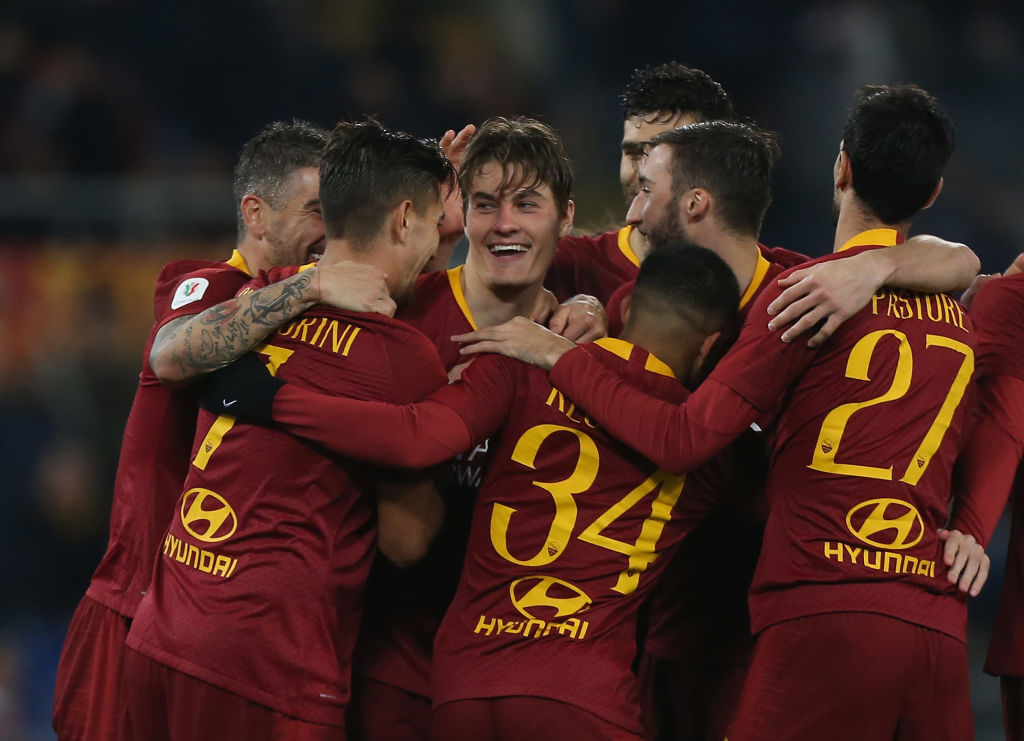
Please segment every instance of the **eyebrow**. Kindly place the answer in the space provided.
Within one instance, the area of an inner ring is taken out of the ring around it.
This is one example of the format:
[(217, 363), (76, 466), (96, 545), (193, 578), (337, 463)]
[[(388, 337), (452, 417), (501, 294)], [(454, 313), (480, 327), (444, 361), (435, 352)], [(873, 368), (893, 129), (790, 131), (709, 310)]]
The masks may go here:
[(309, 208), (320, 205), (320, 198), (309, 199), (304, 205), (304, 208)]
[(622, 151), (628, 153), (642, 153), (649, 142), (645, 141), (623, 140), (621, 146)]

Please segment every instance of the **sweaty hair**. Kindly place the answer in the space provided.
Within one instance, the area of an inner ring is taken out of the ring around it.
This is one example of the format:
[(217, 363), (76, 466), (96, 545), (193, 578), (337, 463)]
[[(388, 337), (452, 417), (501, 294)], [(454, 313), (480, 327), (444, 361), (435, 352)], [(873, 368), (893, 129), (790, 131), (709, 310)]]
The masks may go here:
[(484, 122), (468, 144), (460, 174), (464, 203), (473, 191), (472, 183), (487, 164), (494, 163), (503, 168), (504, 174), (501, 189), (516, 187), (533, 188), (543, 185), (549, 185), (561, 214), (565, 214), (572, 194), (573, 178), (572, 168), (562, 141), (552, 128), (538, 121), (524, 117), (509, 118), (495, 117)]
[(341, 122), (331, 132), (323, 155), (320, 172), (320, 194), (325, 231), (328, 238), (347, 238), (357, 247), (378, 235), (390, 211), (405, 199), (411, 201), (417, 213), (422, 214), (430, 202), (440, 199), (441, 185), (454, 184), (454, 169), (435, 142), (419, 140), (406, 133), (389, 130), (376, 121), (371, 119), (359, 123)]
[(709, 191), (716, 202), (719, 216), (724, 226), (731, 231), (755, 237), (759, 234), (764, 215), (771, 201), (771, 174), (780, 153), (774, 135), (745, 123), (721, 121), (709, 121), (682, 127), (662, 133), (651, 140), (651, 146), (666, 146), (672, 149), (672, 192), (677, 197), (698, 186)]
[(679, 243), (668, 248), (649, 253), (641, 265), (632, 294), (632, 312), (654, 317), (673, 315), (685, 321), (705, 336), (729, 327), (734, 321), (740, 299), (739, 287), (733, 271), (720, 257), (710, 250), (689, 243)]
[(887, 224), (897, 224), (910, 218), (927, 204), (954, 149), (955, 136), (952, 124), (934, 97), (914, 85), (887, 86), (867, 85), (856, 91), (845, 127), (842, 147), (849, 157), (852, 176), (852, 186), (858, 198), (878, 219)]
[(246, 229), (240, 206), (242, 198), (249, 194), (257, 195), (275, 209), (281, 207), (288, 196), (289, 179), (299, 168), (319, 168), (321, 153), (327, 140), (327, 131), (307, 122), (295, 119), (291, 122), (274, 122), (265, 127), (254, 137), (244, 144), (234, 171), (233, 192), (237, 209), (236, 218), (239, 240), (245, 235)]
[(619, 98), (626, 118), (639, 117), (659, 122), (664, 122), (682, 114), (691, 114), (697, 121), (730, 120), (735, 116), (732, 102), (722, 86), (701, 70), (684, 66), (677, 62), (669, 62), (660, 65), (634, 70), (629, 82)]

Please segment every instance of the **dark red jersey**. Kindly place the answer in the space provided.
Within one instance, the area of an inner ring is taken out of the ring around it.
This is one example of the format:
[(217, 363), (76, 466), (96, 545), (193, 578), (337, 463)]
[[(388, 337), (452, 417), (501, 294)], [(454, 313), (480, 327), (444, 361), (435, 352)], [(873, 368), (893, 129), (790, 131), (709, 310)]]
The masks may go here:
[[(715, 475), (721, 486), (715, 511), (683, 542), (653, 594), (645, 648), (654, 655), (695, 661), (700, 656), (703, 663), (745, 663), (752, 645), (747, 598), (754, 568), (759, 554), (766, 513), (764, 490), (767, 473), (767, 457), (763, 435), (750, 429), (706, 464), (708, 476)], [(741, 296), (739, 322), (745, 321), (757, 297), (789, 267), (807, 262), (809, 258), (780, 248), (768, 248), (761, 244), (754, 275)], [(733, 335), (724, 340), (730, 344), (736, 339)]]
[[(703, 480), (704, 473), (672, 477), (613, 439), (578, 411), (570, 400), (551, 385), (543, 371), (500, 356), (482, 357), (465, 371), (461, 381), (403, 408), (323, 400), (297, 389), (283, 388), (273, 408), (276, 421), (338, 452), (379, 463), (387, 461), (417, 468), (446, 459), (455, 450), (491, 436), (496, 452), (476, 502), (468, 549), (457, 592), (434, 642), (433, 705), (460, 699), (523, 695), (556, 699), (583, 708), (608, 721), (638, 733), (639, 720), (631, 665), (636, 654), (636, 614), (675, 546), (711, 506), (716, 488)], [(603, 339), (583, 350), (633, 387), (675, 403), (686, 393), (663, 362), (623, 340)], [(339, 433), (360, 419), (372, 420), (365, 435), (350, 436)]]
[(154, 324), (146, 340), (138, 386), (125, 429), (114, 487), (108, 546), (87, 590), (87, 596), (129, 618), (133, 617), (149, 583), (154, 562), (188, 469), (189, 454), (195, 429), (197, 405), (194, 389), (188, 387), (172, 391), (157, 379), (149, 365), (149, 356), (154, 339), (160, 328), (173, 319), (198, 313), (232, 297), (251, 277), (240, 253), (236, 251), (227, 263), (189, 260), (171, 263), (164, 268), (157, 281), (154, 297)]
[(595, 236), (569, 236), (559, 240), (556, 253), (545, 279), (545, 286), (554, 293), (561, 302), (578, 294), (585, 294), (597, 297), (606, 306), (611, 296), (623, 283), (635, 279), (639, 269), (640, 261), (629, 244), (629, 235), (634, 227), (626, 226), (618, 230), (606, 232)]
[[(965, 600), (948, 584), (936, 530), (946, 522), (952, 464), (960, 447), (965, 409), (974, 363), (972, 324), (959, 304), (948, 296), (884, 289), (817, 351), (802, 342), (782, 343), (762, 321), (765, 308), (781, 291), (771, 284), (757, 300), (735, 346), (693, 396), (682, 407), (666, 404), (630, 389), (577, 351), (571, 351), (552, 369), (551, 380), (610, 432), (674, 473), (689, 470), (719, 450), (756, 420), (771, 422), (768, 500), (771, 509), (750, 600), (753, 631), (795, 617), (838, 611), (876, 612), (964, 638)], [(895, 245), (896, 232), (882, 229), (859, 234), (838, 253), (814, 262), (841, 258), (871, 247)]]
[[(489, 444), (486, 440), (473, 448), (452, 451), (451, 460), (439, 470), (437, 484), (445, 502), (445, 520), (426, 557), (412, 567), (398, 570), (382, 557), (377, 559), (368, 589), (366, 616), (358, 647), (357, 670), (371, 678), (425, 697), (430, 695), (430, 670), (433, 638), (454, 593), (464, 552), (473, 498), (486, 470)], [(477, 329), (463, 293), (460, 267), (422, 275), (417, 282), (413, 302), (399, 313), (398, 317), (419, 330), (433, 342), (445, 368), (450, 369), (468, 359), (458, 354), (461, 346), (451, 341), (451, 336)]]
[(973, 535), (982, 543), (987, 543), (999, 519), (1008, 497), (1012, 497), (1012, 522), (1005, 578), (985, 668), (992, 675), (1024, 676), (1024, 639), (1019, 626), (1024, 609), (1024, 467), (1021, 463), (1024, 450), (1024, 275), (1018, 274), (991, 280), (982, 287), (971, 306), (970, 314), (976, 328), (978, 349), (977, 371), (979, 404), (973, 427), (957, 465), (955, 513), (951, 526)]
[[(279, 430), (235, 422), (234, 418), (200, 412), (189, 472), (154, 571), (153, 583), (135, 618), (127, 645), (156, 661), (283, 713), (310, 722), (342, 726), (350, 689), (350, 665), (362, 608), (362, 593), (375, 549), (375, 502), (370, 492), (376, 474)], [(418, 331), (389, 317), (316, 307), (278, 332), (259, 349), (272, 371), (293, 384), (328, 393), (404, 404), (446, 384), (446, 375), (430, 342)]]

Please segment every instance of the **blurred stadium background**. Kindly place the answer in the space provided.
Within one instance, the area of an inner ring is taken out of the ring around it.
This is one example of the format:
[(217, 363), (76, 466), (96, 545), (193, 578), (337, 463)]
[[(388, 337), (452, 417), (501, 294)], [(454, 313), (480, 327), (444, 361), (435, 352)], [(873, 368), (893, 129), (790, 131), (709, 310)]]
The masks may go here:
[[(831, 250), (830, 175), (847, 103), (855, 87), (867, 82), (916, 82), (938, 96), (957, 125), (958, 144), (940, 201), (914, 227), (969, 244), (981, 255), (985, 272), (1001, 270), (1024, 246), (1024, 148), (1017, 148), (1024, 118), (1024, 5), (1010, 0), (951, 3), (920, 0), (826, 0), (778, 3), (738, 0), (664, 4), (641, 0), (279, 0), (180, 0), (160, 3), (117, 0), (6, 0), (0, 8), (0, 475), (0, 739), (50, 739), (49, 714), (56, 663), (68, 619), (103, 551), (112, 478), (151, 312), (152, 282), (164, 261), (186, 257), (227, 257), (234, 240), (230, 171), (240, 144), (271, 120), (301, 116), (323, 125), (372, 111), (391, 126), (429, 137), (499, 113), (541, 117), (561, 131), (576, 165), (577, 227), (596, 231), (621, 220), (625, 208), (616, 178), (621, 119), (616, 97), (633, 68), (672, 59), (705, 69), (730, 92), (739, 112), (780, 133), (784, 154), (762, 240), (817, 256)], [(993, 543), (994, 582), (972, 606), (972, 661), (979, 668), (1001, 579), (1005, 531)], [(979, 740), (1000, 738), (998, 684), (977, 671), (972, 683)]]

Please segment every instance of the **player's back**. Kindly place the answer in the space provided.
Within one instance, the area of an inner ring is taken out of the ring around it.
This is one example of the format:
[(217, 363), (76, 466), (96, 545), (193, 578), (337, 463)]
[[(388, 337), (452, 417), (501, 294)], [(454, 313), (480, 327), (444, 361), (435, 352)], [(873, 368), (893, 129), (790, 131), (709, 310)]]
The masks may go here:
[[(150, 593), (140, 608), (128, 645), (160, 662), (279, 711), (306, 720), (340, 726), (349, 694), (349, 663), (361, 611), (361, 595), (375, 547), (375, 505), (370, 488), (373, 473), (276, 429), (244, 424), (203, 411), (200, 415), (190, 472), (164, 542)], [(445, 375), (432, 346), (420, 333), (398, 321), (377, 315), (350, 313), (318, 306), (275, 334), (259, 350), (272, 370), (284, 379), (331, 394), (398, 403), (412, 401), (444, 384)]]
[[(972, 328), (962, 307), (949, 296), (883, 289), (816, 353), (794, 346), (767, 360), (763, 371), (791, 378), (786, 395), (780, 399), (770, 437), (771, 470), (767, 490), (771, 510), (751, 598), (753, 630), (790, 618), (833, 611), (878, 611), (963, 638), (965, 611), (945, 577), (937, 531), (947, 520), (952, 465), (959, 450), (974, 363)], [(741, 357), (752, 348), (746, 328), (736, 347)], [(759, 299), (761, 309), (779, 294), (775, 286)], [(757, 394), (752, 388), (737, 385), (741, 395)], [(821, 260), (841, 258), (857, 252), (857, 248)]]
[[(501, 357), (487, 367), (488, 376), (503, 370), (515, 386), (513, 409), (503, 429), (474, 511), (469, 548), (458, 589), (435, 641), (434, 706), (454, 700), (519, 695), (548, 697), (581, 707), (611, 723), (640, 732), (634, 677), (630, 668), (636, 653), (636, 610), (654, 585), (671, 551), (711, 504), (710, 487), (701, 486), (701, 473), (673, 477), (608, 436), (550, 384), (544, 372)], [(661, 361), (622, 340), (601, 340), (587, 349), (631, 384), (677, 404), (687, 393)], [(482, 369), (471, 366), (466, 376)]]

